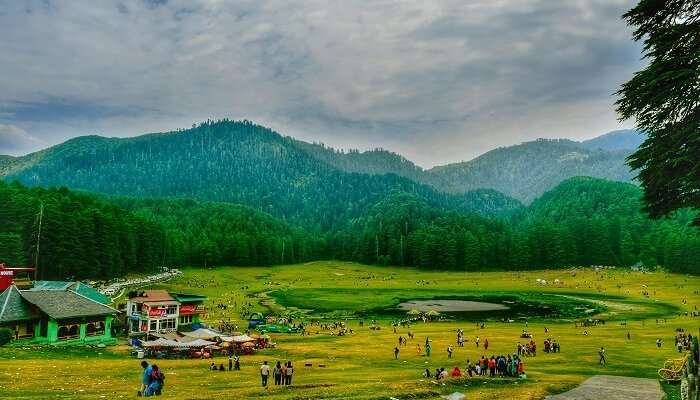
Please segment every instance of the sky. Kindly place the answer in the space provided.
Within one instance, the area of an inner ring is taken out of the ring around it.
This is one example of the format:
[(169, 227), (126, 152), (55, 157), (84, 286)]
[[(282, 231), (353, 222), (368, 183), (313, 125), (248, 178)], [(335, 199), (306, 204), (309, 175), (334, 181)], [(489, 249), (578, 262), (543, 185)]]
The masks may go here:
[(640, 44), (631, 41), (631, 31), (620, 17), (635, 1), (621, 0), (457, 0), (453, 1), (313, 0), (300, 1), (146, 0), (120, 1), (68, 0), (0, 0), (0, 154), (20, 155), (59, 143), (71, 137), (92, 134), (121, 137), (186, 128), (210, 118), (248, 119), (277, 130), (281, 134), (345, 149), (383, 148), (400, 153), (423, 167), (465, 161), (494, 148), (543, 137), (582, 139), (634, 125), (619, 122), (614, 111), (615, 90), (643, 66)]

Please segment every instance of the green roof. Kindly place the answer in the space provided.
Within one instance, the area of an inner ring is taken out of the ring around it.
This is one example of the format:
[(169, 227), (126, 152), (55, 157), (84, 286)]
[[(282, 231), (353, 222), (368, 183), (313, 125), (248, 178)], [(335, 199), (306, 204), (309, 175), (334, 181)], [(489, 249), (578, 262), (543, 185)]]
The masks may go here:
[(92, 287), (88, 285), (81, 282), (77, 282), (69, 288), (70, 289), (92, 300), (106, 305), (111, 303), (111, 298), (101, 293)]
[(13, 284), (0, 294), (0, 323), (20, 321), (36, 319), (40, 318), (40, 314), (28, 303), (24, 301), (20, 292)]
[(171, 293), (171, 296), (177, 300), (179, 302), (184, 303), (199, 302), (203, 302), (209, 299), (205, 296), (199, 295), (186, 294), (178, 293)]
[(61, 281), (35, 281), (32, 289), (49, 290), (64, 290), (68, 288), (73, 282)]
[(54, 319), (62, 319), (82, 317), (115, 314), (116, 310), (73, 291), (69, 290), (39, 290), (35, 289), (20, 292), (23, 298), (37, 307), (44, 313)]
[(30, 290), (72, 290), (92, 300), (106, 305), (111, 303), (111, 299), (90, 286), (81, 282), (51, 281), (36, 281)]

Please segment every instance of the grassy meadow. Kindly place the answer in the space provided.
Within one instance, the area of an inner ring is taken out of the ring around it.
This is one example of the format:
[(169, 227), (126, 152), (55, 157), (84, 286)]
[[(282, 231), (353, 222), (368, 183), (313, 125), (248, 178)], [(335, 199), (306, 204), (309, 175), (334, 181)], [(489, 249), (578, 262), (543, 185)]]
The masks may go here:
[[(519, 272), (433, 272), (414, 269), (370, 266), (340, 262), (316, 262), (293, 266), (201, 269), (185, 269), (183, 276), (158, 287), (210, 296), (206, 321), (216, 327), (220, 321), (230, 321), (245, 330), (247, 323), (239, 314), (244, 304), (251, 303), (253, 310), (271, 314), (291, 314), (298, 320), (346, 321), (355, 333), (341, 338), (314, 326), (307, 327), (307, 335), (271, 334), (278, 347), (241, 358), (241, 372), (209, 372), (207, 360), (158, 360), (166, 375), (165, 398), (192, 399), (263, 398), (286, 399), (389, 399), (432, 399), (458, 390), (473, 399), (485, 396), (516, 399), (536, 399), (571, 388), (595, 373), (653, 378), (665, 359), (679, 357), (672, 342), (677, 327), (697, 335), (700, 319), (684, 316), (700, 302), (700, 278), (662, 272), (644, 273), (620, 269), (596, 271), (592, 268)], [(2, 398), (135, 398), (141, 369), (126, 345), (98, 349), (0, 348), (0, 391)], [(399, 335), (406, 336), (407, 327), (392, 331), (391, 322), (398, 313), (389, 311), (403, 300), (508, 297), (564, 310), (559, 316), (531, 316), (526, 323), (538, 346), (538, 355), (524, 359), (527, 379), (460, 378), (438, 383), (421, 377), (423, 369), (464, 367), (468, 358), (473, 361), (484, 355), (514, 353), (522, 330), (527, 328), (523, 319), (503, 323), (500, 316), (480, 315), (486, 321), (483, 329), (471, 320), (416, 323), (410, 328), (415, 335), (395, 361), (393, 353)], [(259, 366), (262, 361), (291, 360), (295, 367), (293, 386), (260, 389)], [(573, 312), (594, 309), (605, 324), (591, 327), (576, 327)], [(544, 354), (542, 340), (551, 336), (561, 344), (561, 354)], [(432, 341), (432, 357), (417, 355), (416, 344), (424, 345), (427, 335)], [(607, 349), (608, 365), (599, 367), (597, 351), (602, 344)], [(463, 348), (455, 346), (456, 330), (462, 328), (468, 341)], [(476, 335), (490, 343), (488, 353), (474, 345)], [(382, 329), (374, 332), (368, 328), (370, 319), (377, 319)], [(455, 352), (448, 360), (446, 349), (452, 343)], [(217, 309), (215, 304), (228, 304), (228, 310)], [(660, 350), (655, 344), (657, 337), (664, 340)], [(217, 357), (216, 363), (227, 363), (226, 357)], [(544, 285), (537, 282), (539, 278), (549, 282)]]

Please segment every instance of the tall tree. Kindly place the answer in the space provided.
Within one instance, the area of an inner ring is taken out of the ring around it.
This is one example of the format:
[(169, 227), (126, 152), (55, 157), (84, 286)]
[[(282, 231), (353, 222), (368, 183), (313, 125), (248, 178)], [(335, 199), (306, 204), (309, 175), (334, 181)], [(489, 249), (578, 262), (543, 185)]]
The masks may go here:
[[(617, 110), (622, 120), (634, 119), (639, 129), (647, 135), (647, 139), (628, 160), (630, 166), (639, 172), (638, 176), (644, 189), (645, 209), (653, 219), (665, 216), (678, 209), (687, 207), (700, 209), (700, 0), (641, 0), (638, 5), (623, 15), (629, 25), (635, 27), (633, 38), (644, 43), (644, 58), (649, 61), (647, 67), (640, 71), (618, 91)], [(700, 226), (700, 216), (693, 223)]]

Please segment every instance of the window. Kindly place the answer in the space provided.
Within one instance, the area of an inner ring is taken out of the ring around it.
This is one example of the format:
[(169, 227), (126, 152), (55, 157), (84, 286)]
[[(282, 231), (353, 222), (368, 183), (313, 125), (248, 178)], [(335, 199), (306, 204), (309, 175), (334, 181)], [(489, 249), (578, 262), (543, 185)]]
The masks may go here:
[(176, 321), (175, 317), (170, 319), (164, 319), (160, 320), (160, 330), (174, 330), (176, 327)]
[(157, 331), (158, 329), (158, 320), (150, 320), (149, 323), (149, 330), (152, 331)]
[(167, 306), (167, 315), (173, 315), (177, 314), (177, 305), (171, 305)]
[(193, 316), (191, 315), (184, 315), (186, 316), (181, 316), (179, 322), (181, 324), (191, 324), (193, 320)]

